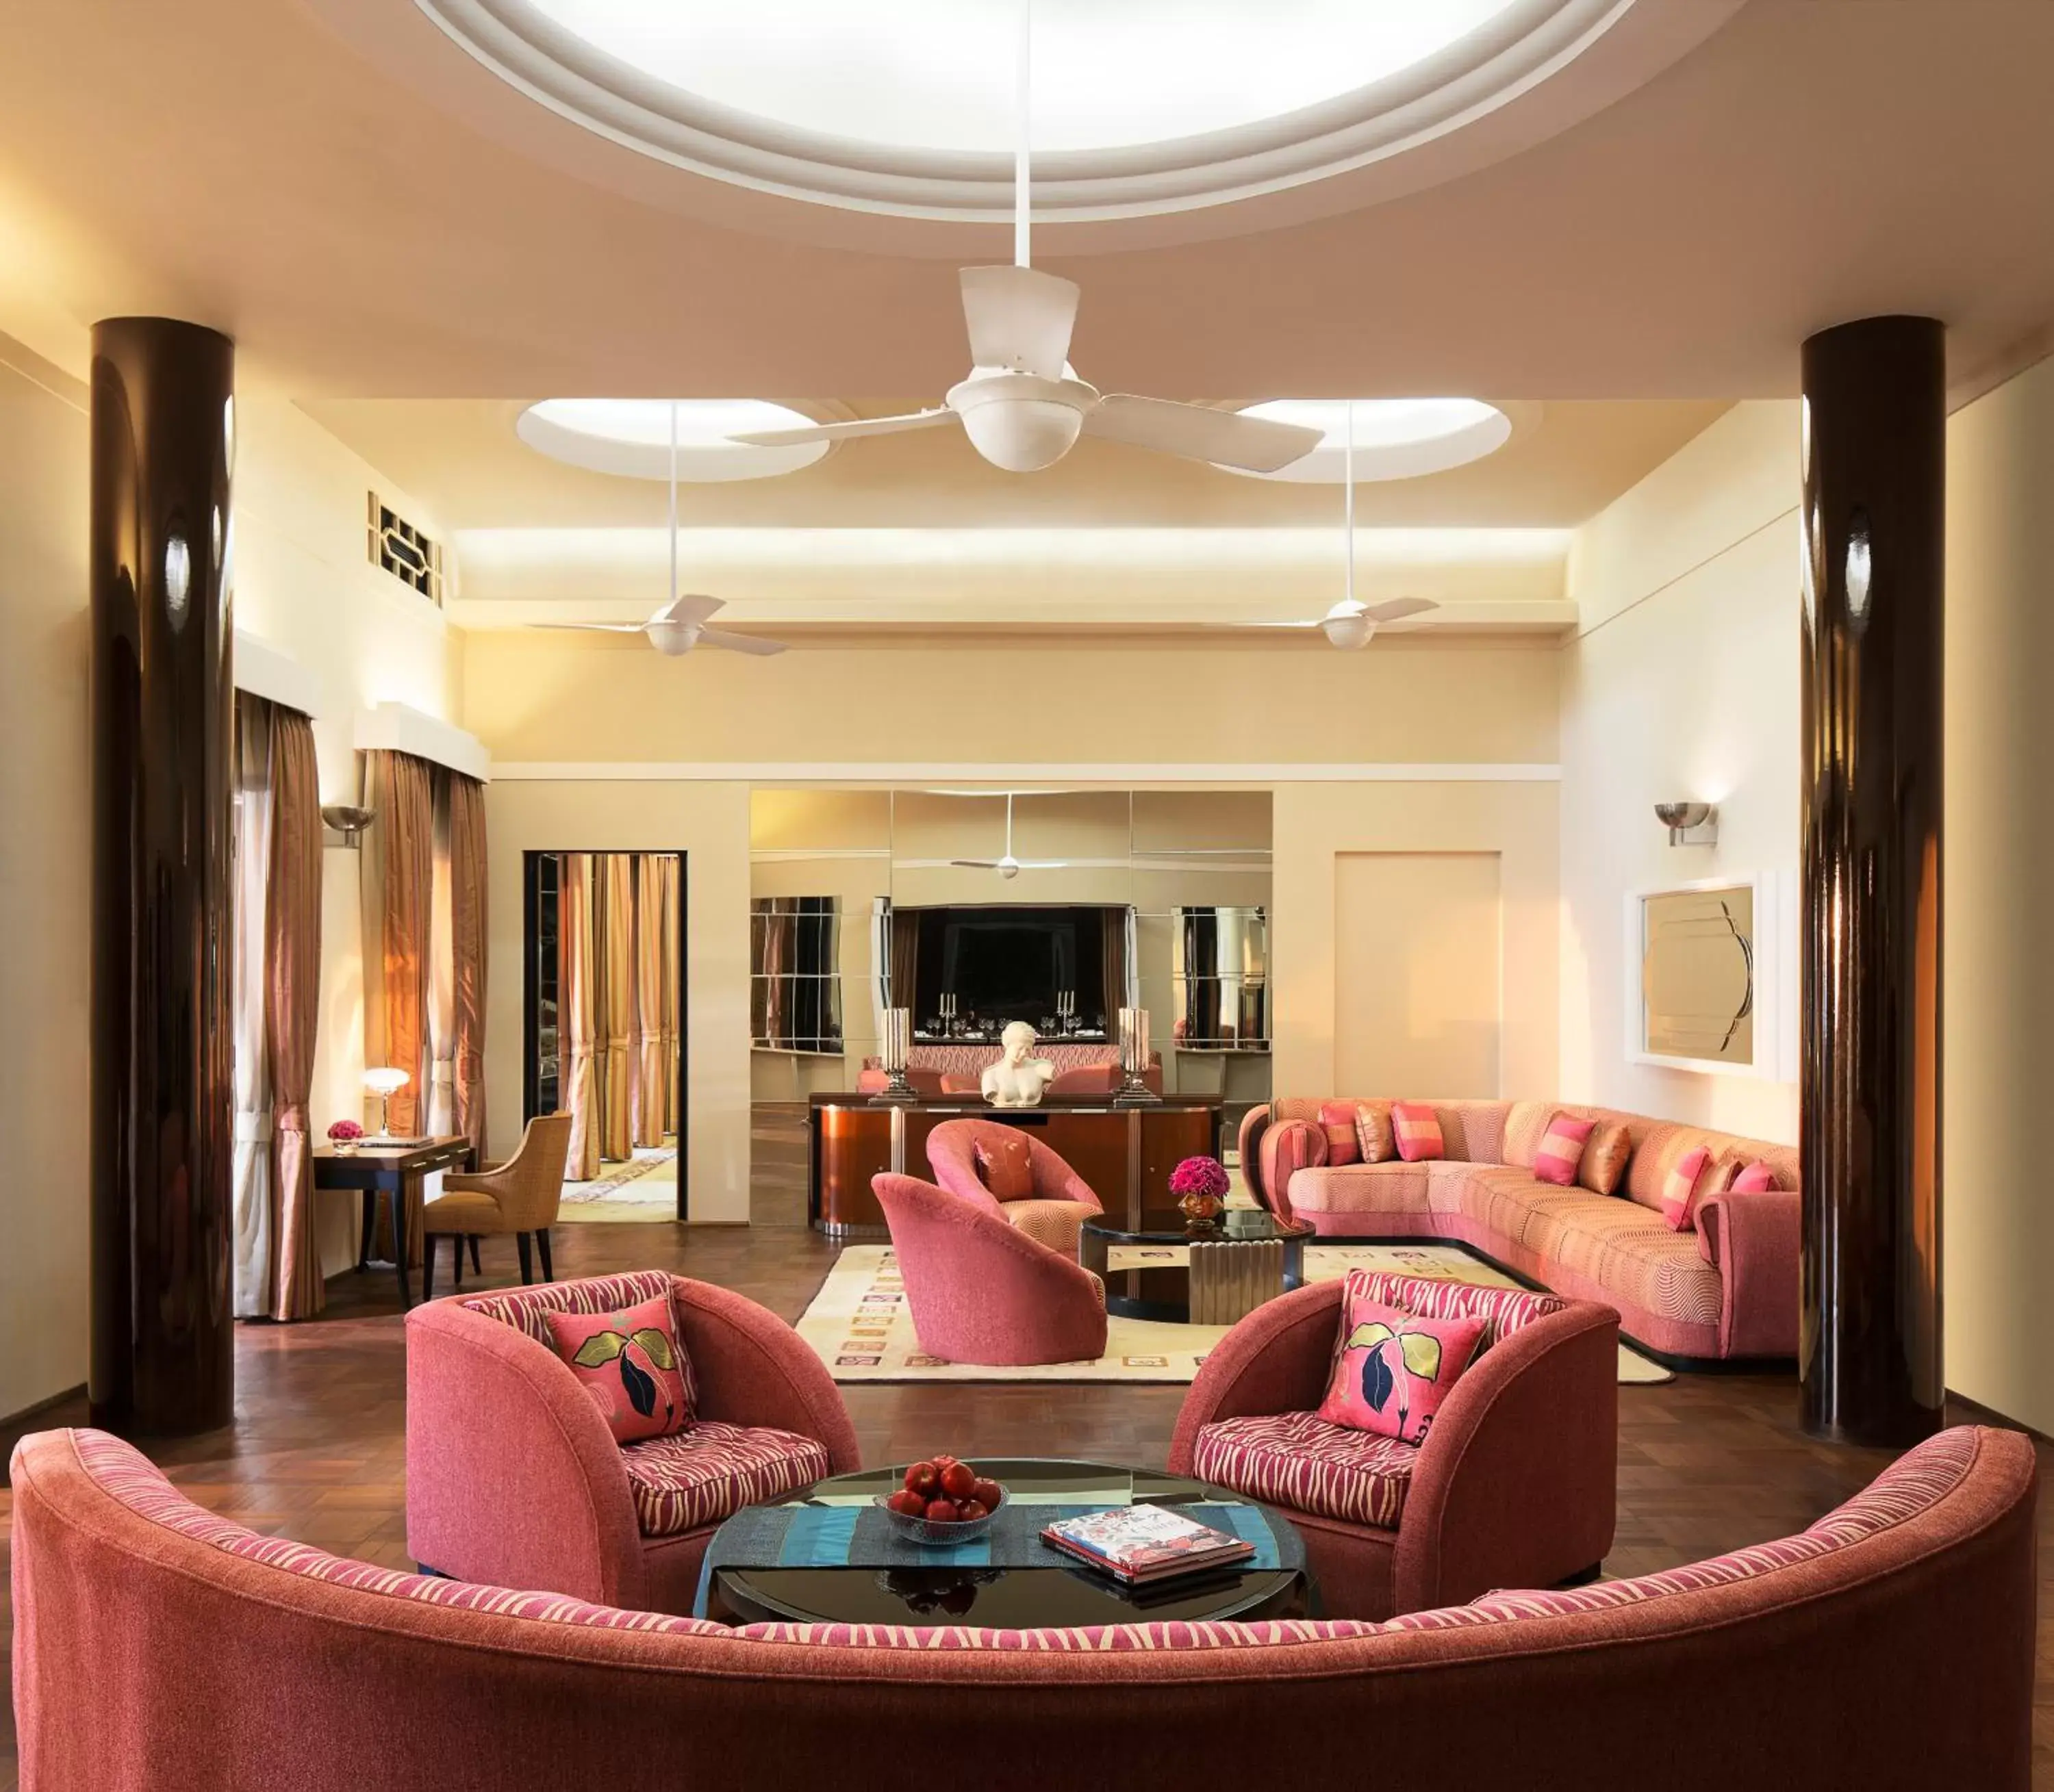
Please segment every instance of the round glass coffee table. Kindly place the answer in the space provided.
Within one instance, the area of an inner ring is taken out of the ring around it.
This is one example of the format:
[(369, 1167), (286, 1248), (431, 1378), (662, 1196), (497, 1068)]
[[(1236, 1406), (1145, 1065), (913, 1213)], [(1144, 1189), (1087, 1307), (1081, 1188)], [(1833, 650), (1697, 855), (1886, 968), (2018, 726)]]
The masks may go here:
[[(1213, 1224), (1192, 1225), (1175, 1206), (1143, 1210), (1139, 1216), (1096, 1215), (1086, 1221), (1080, 1232), (1079, 1261), (1104, 1281), (1108, 1311), (1120, 1317), (1185, 1323), (1230, 1324), (1260, 1304), (1303, 1284), (1304, 1244), (1316, 1235), (1311, 1226), (1281, 1220), (1265, 1209), (1229, 1208)], [(1116, 1248), (1123, 1255), (1120, 1267), (1108, 1267)]]
[[(700, 1614), (733, 1625), (770, 1621), (927, 1625), (968, 1623), (991, 1629), (1072, 1628), (1137, 1622), (1264, 1619), (1308, 1616), (1312, 1594), (1301, 1541), (1287, 1518), (1241, 1495), (1167, 1473), (1092, 1462), (979, 1456), (974, 1466), (1005, 1485), (1008, 1501), (984, 1543), (930, 1550), (899, 1538), (873, 1500), (900, 1486), (906, 1464), (834, 1476), (773, 1505), (747, 1508), (722, 1525), (708, 1546)], [(1171, 1506), (1257, 1546), (1256, 1561), (1133, 1593), (1037, 1541), (1042, 1526), (1076, 1511), (1147, 1503)]]

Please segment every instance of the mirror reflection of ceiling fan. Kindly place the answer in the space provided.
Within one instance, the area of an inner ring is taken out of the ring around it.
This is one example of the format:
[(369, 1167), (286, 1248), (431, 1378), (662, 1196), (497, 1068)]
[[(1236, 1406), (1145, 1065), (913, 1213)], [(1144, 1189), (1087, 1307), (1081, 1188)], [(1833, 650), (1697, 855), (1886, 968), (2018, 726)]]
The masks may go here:
[(948, 861), (954, 868), (996, 870), (1003, 879), (1012, 879), (1022, 870), (1042, 870), (1065, 868), (1069, 862), (1062, 860), (1023, 861), (1015, 857), (1013, 851), (1013, 796), (1009, 792), (1006, 796), (1006, 828), (1005, 848), (1003, 855), (997, 859), (958, 859)]
[(1367, 646), (1380, 623), (1399, 620), (1439, 607), (1434, 600), (1415, 597), (1394, 598), (1374, 605), (1362, 603), (1354, 595), (1355, 544), (1354, 411), (1352, 400), (1345, 408), (1344, 463), (1344, 595), (1318, 623), (1334, 647), (1352, 650)]
[(950, 389), (940, 406), (903, 415), (735, 435), (729, 439), (751, 446), (782, 446), (960, 424), (978, 453), (994, 465), (1013, 473), (1039, 470), (1063, 458), (1082, 434), (1198, 460), (1268, 474), (1301, 458), (1322, 439), (1317, 429), (1163, 399), (1102, 392), (1076, 375), (1067, 359), (1081, 289), (1072, 281), (1030, 266), (1029, 131), (1031, 0), (1022, 0), (1019, 72), (1019, 142), (1015, 153), (1014, 264), (961, 269), (961, 296), (973, 365), (968, 376)]
[(726, 600), (704, 594), (679, 594), (678, 490), (679, 414), (675, 401), (670, 405), (668, 501), (668, 601), (641, 623), (554, 623), (537, 625), (557, 629), (643, 635), (659, 654), (676, 658), (703, 645), (762, 658), (786, 651), (785, 643), (764, 637), (709, 627), (709, 619), (723, 607)]

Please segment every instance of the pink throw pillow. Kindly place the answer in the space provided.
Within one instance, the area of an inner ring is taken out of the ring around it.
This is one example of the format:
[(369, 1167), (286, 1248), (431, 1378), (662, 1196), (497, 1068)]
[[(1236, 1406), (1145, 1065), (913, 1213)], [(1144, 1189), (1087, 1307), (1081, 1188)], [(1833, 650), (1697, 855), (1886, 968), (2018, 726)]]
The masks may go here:
[(1353, 1102), (1334, 1102), (1322, 1103), (1319, 1111), (1319, 1123), (1327, 1138), (1327, 1162), (1332, 1166), (1356, 1163), (1361, 1155), (1356, 1129), (1356, 1106)]
[(1024, 1135), (1009, 1131), (1002, 1139), (978, 1140), (974, 1147), (974, 1160), (980, 1177), (994, 1198), (1001, 1203), (1032, 1198), (1034, 1192), (1030, 1143)]
[(1444, 1159), (1446, 1154), (1444, 1138), (1435, 1109), (1429, 1103), (1399, 1102), (1393, 1104), (1390, 1113), (1399, 1158), (1407, 1162)]
[(616, 1441), (623, 1444), (683, 1432), (692, 1421), (695, 1391), (690, 1367), (678, 1338), (670, 1295), (663, 1293), (630, 1309), (607, 1315), (551, 1311), (546, 1315), (555, 1348), (599, 1408)]
[(1773, 1191), (1777, 1186), (1773, 1173), (1764, 1161), (1755, 1160), (1741, 1170), (1731, 1185), (1731, 1193), (1748, 1193)]
[(1693, 1228), (1698, 1197), (1698, 1184), (1710, 1160), (1710, 1150), (1702, 1146), (1692, 1149), (1680, 1157), (1665, 1177), (1661, 1196), (1661, 1211), (1671, 1230), (1680, 1231)]
[(1533, 1169), (1537, 1179), (1559, 1186), (1568, 1187), (1576, 1185), (1584, 1149), (1596, 1125), (1594, 1120), (1577, 1118), (1558, 1111), (1551, 1119), (1536, 1152)]
[(1373, 1300), (1359, 1284), (1366, 1272), (1352, 1270), (1341, 1304), (1341, 1324), (1329, 1385), (1317, 1416), (1332, 1424), (1391, 1437), (1415, 1446), (1422, 1442), (1446, 1393), (1474, 1361), (1485, 1331), (1485, 1320), (1474, 1316), (1440, 1318), (1419, 1316)]

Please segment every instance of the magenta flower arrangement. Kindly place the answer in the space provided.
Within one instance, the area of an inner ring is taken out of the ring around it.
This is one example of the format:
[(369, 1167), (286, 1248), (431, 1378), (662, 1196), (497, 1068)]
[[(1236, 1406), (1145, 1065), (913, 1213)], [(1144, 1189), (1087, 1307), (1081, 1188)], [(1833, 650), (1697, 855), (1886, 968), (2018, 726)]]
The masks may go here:
[(340, 1143), (360, 1140), (364, 1136), (363, 1126), (356, 1122), (345, 1118), (336, 1121), (328, 1128), (327, 1135), (331, 1142)]
[(1169, 1191), (1179, 1197), (1194, 1196), (1223, 1202), (1231, 1187), (1228, 1174), (1222, 1163), (1214, 1157), (1202, 1155), (1185, 1158), (1176, 1165), (1169, 1179)]

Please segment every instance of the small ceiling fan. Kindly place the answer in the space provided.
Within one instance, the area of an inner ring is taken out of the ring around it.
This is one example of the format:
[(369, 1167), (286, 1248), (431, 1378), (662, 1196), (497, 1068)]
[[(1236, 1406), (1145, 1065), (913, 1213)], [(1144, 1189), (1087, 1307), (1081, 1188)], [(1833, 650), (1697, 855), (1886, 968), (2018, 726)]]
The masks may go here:
[(710, 617), (724, 607), (725, 600), (709, 595), (679, 593), (678, 450), (678, 409), (675, 401), (670, 407), (668, 514), (669, 555), (668, 602), (640, 623), (557, 623), (537, 625), (550, 628), (645, 635), (651, 646), (667, 657), (679, 657), (702, 645), (764, 658), (786, 651), (786, 644), (773, 639), (706, 626)]
[(1318, 623), (1334, 646), (1351, 651), (1367, 646), (1380, 623), (1401, 619), (1439, 607), (1435, 600), (1412, 597), (1398, 597), (1371, 606), (1356, 600), (1354, 593), (1355, 533), (1353, 405), (1347, 405), (1344, 459), (1345, 595)]
[(999, 859), (959, 859), (948, 862), (955, 868), (995, 870), (1005, 879), (1014, 878), (1022, 869), (1038, 870), (1065, 868), (1067, 861), (1022, 861), (1015, 857), (1013, 851), (1013, 796), (1009, 792), (1006, 796), (1006, 831), (1005, 851)]
[(1067, 360), (1080, 293), (1074, 281), (1033, 269), (1029, 259), (1030, 195), (1029, 136), (1032, 0), (1022, 0), (1019, 83), (1020, 140), (1015, 155), (1014, 262), (960, 270), (961, 295), (973, 366), (968, 376), (949, 390), (941, 406), (894, 417), (739, 434), (728, 439), (750, 446), (783, 446), (934, 427), (958, 422), (982, 457), (1006, 471), (1029, 472), (1051, 466), (1068, 451), (1081, 434), (1254, 472), (1271, 473), (1307, 454), (1321, 438), (1316, 429), (1163, 399), (1102, 392), (1077, 376)]

